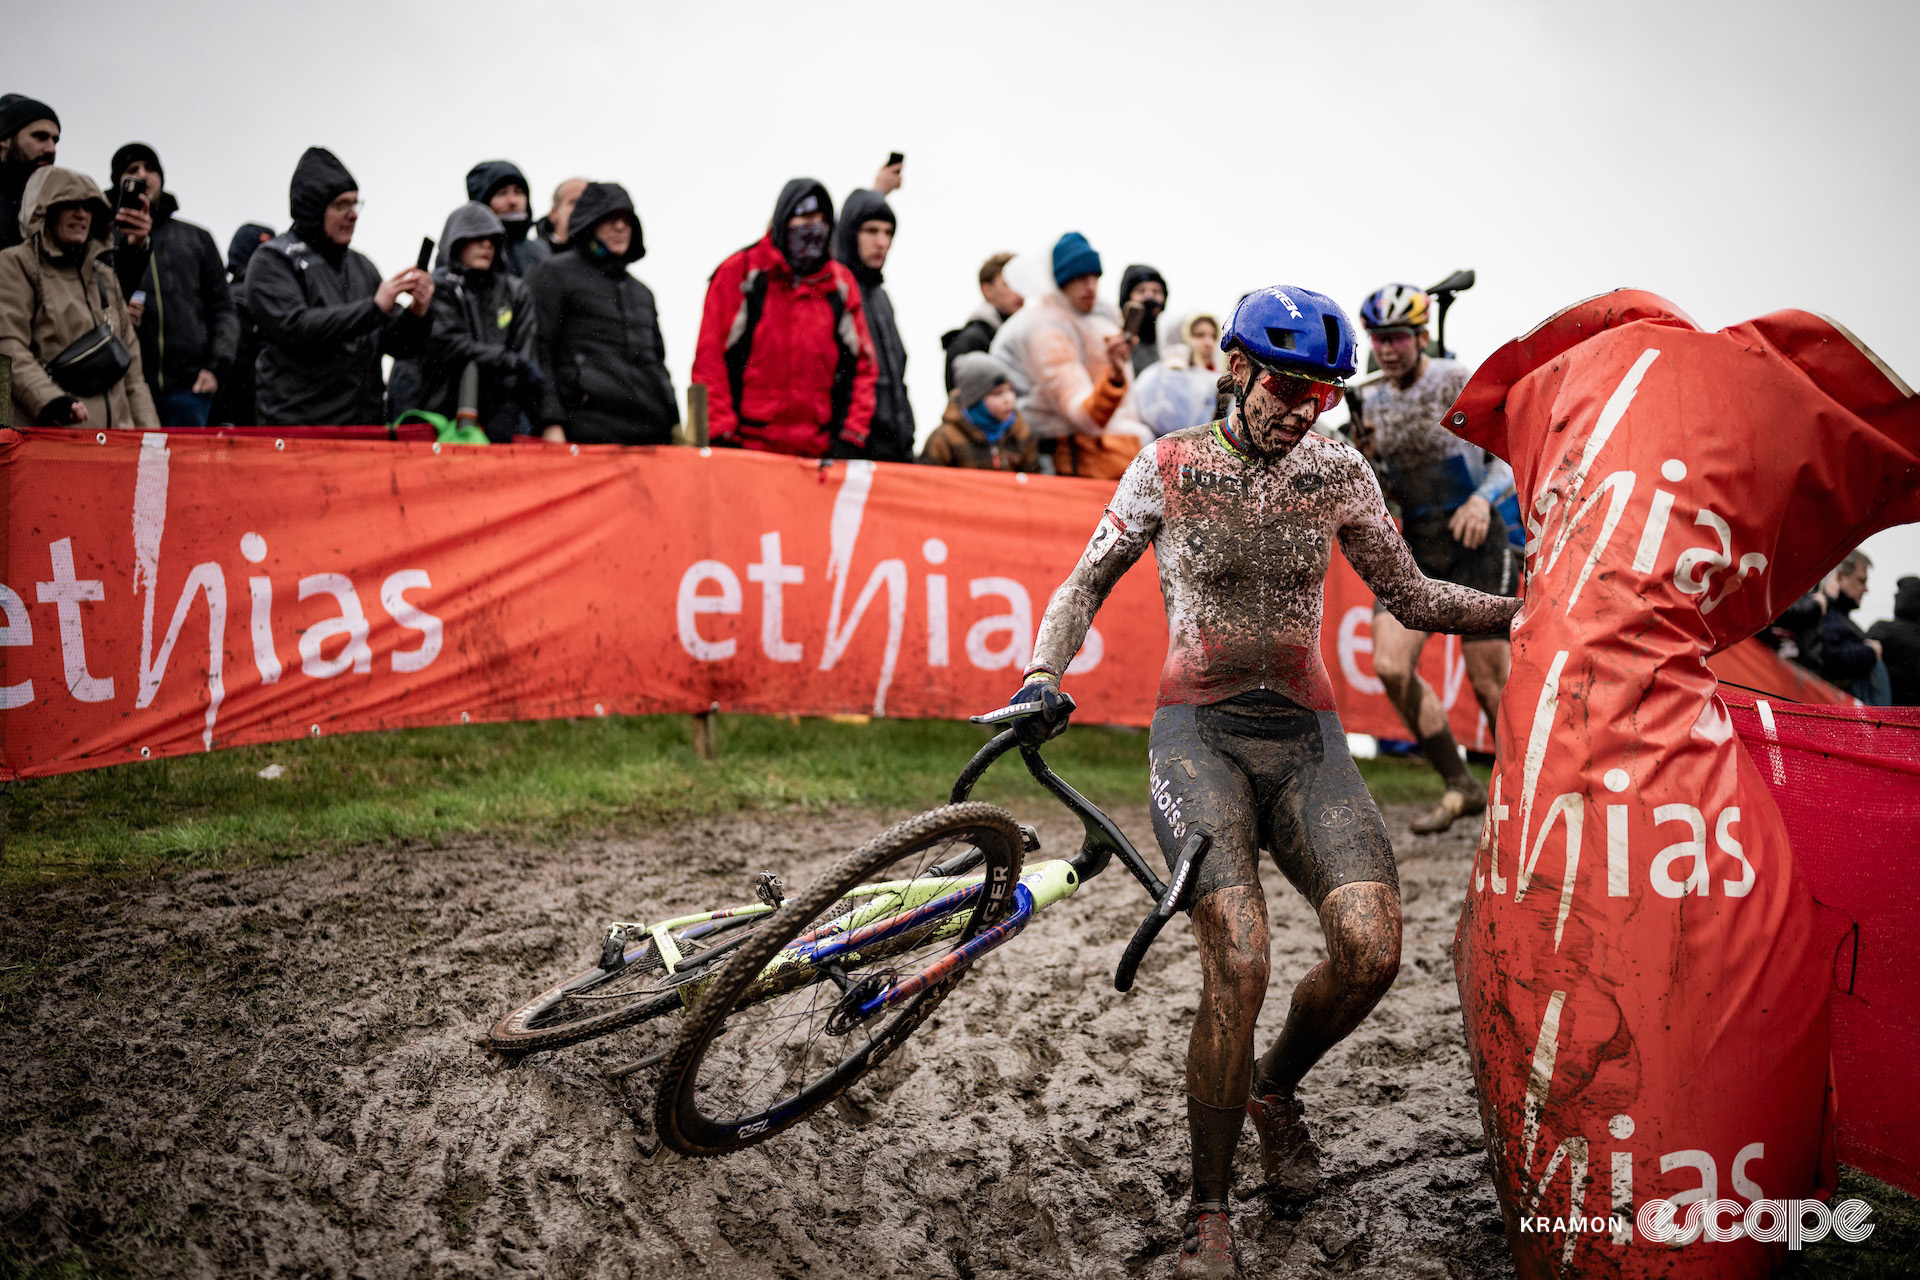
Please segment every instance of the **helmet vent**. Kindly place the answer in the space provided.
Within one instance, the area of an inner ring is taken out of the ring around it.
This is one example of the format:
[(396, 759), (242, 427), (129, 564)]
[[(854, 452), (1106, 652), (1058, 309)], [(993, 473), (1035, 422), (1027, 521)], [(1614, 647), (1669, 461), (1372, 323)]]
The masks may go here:
[(1338, 322), (1332, 315), (1323, 315), (1323, 321), (1325, 326), (1327, 359), (1330, 364), (1338, 362), (1341, 352), (1341, 335)]
[(1291, 330), (1269, 327), (1265, 330), (1269, 341), (1275, 349), (1291, 351), (1296, 349), (1296, 340), (1295, 335)]

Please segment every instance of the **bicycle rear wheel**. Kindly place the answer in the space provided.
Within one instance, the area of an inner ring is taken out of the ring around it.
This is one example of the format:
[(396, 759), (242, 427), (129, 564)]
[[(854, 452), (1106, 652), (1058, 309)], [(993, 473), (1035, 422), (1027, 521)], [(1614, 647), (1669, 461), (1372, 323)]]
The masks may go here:
[(513, 1056), (571, 1045), (680, 1010), (691, 1001), (703, 956), (738, 947), (752, 930), (770, 918), (766, 913), (742, 908), (739, 915), (721, 916), (671, 933), (677, 952), (676, 973), (670, 974), (651, 936), (624, 952), (624, 961), (612, 968), (589, 967), (552, 986), (503, 1017), (488, 1033), (489, 1048)]
[[(783, 905), (721, 969), (683, 1019), (662, 1071), (655, 1102), (656, 1130), (671, 1147), (686, 1155), (718, 1155), (757, 1143), (804, 1120), (890, 1056), (964, 975), (965, 968), (915, 987), (920, 975), (1010, 913), (1023, 854), (1021, 834), (1011, 814), (995, 806), (974, 802), (934, 809), (891, 828), (836, 864), (821, 880)], [(856, 1008), (896, 986), (902, 999), (864, 1019)], [(871, 940), (829, 959), (815, 953), (859, 936)]]

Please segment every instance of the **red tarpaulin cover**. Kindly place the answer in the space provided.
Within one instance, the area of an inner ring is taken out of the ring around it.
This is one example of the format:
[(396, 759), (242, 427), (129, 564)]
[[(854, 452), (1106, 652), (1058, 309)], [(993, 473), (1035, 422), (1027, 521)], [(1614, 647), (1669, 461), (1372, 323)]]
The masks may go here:
[(1677, 1203), (1807, 1199), (1832, 1189), (1828, 1101), (1830, 953), (1772, 793), (1739, 739), (1706, 657), (1755, 633), (1871, 531), (1920, 516), (1920, 402), (1840, 327), (1793, 310), (1707, 334), (1662, 298), (1626, 290), (1573, 306), (1494, 354), (1463, 391), (1448, 424), (1512, 462), (1529, 533), (1527, 600), (1514, 629), (1512, 676), (1500, 708), (1494, 796), (1456, 941), (1457, 974), (1497, 1187), (1521, 1275), (1745, 1277), (1768, 1273), (1785, 1247), (1747, 1239), (1654, 1242), (1633, 1227), (1635, 1206), (1657, 1198)]

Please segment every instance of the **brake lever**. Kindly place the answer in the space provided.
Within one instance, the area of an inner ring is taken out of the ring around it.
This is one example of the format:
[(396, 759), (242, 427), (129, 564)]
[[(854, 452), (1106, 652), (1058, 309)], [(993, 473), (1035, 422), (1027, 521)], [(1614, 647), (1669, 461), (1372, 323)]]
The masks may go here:
[(1177, 857), (1165, 892), (1135, 932), (1122, 957), (1114, 976), (1115, 989), (1123, 993), (1130, 990), (1134, 982), (1138, 966), (1164, 926), (1176, 912), (1186, 908), (1195, 866), (1203, 858), (1211, 839), (1206, 832), (1197, 831), (1186, 841)]

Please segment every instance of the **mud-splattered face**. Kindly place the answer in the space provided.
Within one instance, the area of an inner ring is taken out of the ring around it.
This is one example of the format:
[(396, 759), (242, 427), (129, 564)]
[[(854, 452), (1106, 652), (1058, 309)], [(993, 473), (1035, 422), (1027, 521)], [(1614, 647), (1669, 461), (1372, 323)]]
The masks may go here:
[(1245, 387), (1249, 378), (1254, 378), (1252, 389), (1235, 409), (1237, 432), (1261, 455), (1271, 458), (1285, 457), (1313, 427), (1319, 415), (1320, 403), (1318, 395), (1308, 394), (1290, 405), (1273, 394), (1258, 376), (1258, 371), (1244, 353), (1236, 349), (1229, 357), (1229, 371), (1236, 385)]

